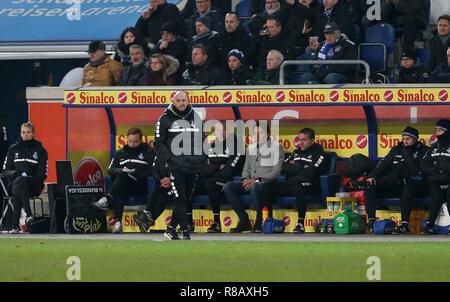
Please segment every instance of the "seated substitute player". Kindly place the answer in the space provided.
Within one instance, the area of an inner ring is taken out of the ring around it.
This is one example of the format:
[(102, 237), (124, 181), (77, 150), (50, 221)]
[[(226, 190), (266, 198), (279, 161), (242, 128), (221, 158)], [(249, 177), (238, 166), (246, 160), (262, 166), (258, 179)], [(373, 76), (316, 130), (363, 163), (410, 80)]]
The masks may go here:
[(147, 177), (151, 175), (151, 166), (156, 153), (150, 148), (148, 144), (142, 141), (143, 133), (141, 129), (137, 128), (130, 128), (127, 133), (127, 143), (122, 150), (117, 151), (113, 158), (109, 167), (108, 172), (112, 178), (112, 183), (110, 191), (106, 196), (99, 199), (94, 205), (100, 209), (105, 210), (109, 208), (114, 209), (114, 217), (108, 223), (113, 225), (113, 233), (122, 233), (122, 218), (124, 206), (127, 196), (134, 195), (147, 194)]

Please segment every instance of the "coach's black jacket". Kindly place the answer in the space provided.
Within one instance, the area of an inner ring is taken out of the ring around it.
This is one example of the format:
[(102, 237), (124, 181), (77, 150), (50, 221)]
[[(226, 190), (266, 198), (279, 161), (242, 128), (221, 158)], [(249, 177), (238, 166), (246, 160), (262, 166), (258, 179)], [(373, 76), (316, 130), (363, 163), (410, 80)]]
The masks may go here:
[[(158, 159), (162, 163), (167, 163), (169, 171), (174, 171), (183, 174), (192, 174), (199, 173), (205, 161), (203, 150), (203, 143), (202, 120), (189, 104), (183, 113), (176, 109), (174, 105), (169, 105), (158, 121), (155, 128), (155, 146)], [(183, 151), (181, 155), (180, 149), (184, 146), (180, 136), (181, 135), (191, 143), (187, 154)], [(177, 150), (172, 150), (172, 148), (177, 148)], [(177, 152), (180, 154), (175, 154)]]
[(436, 143), (432, 144), (430, 148), (423, 158), (422, 164), (421, 168), (422, 168), (424, 174), (427, 175), (427, 178), (432, 181), (443, 182), (450, 182), (450, 139), (446, 138), (440, 139)]
[(136, 148), (132, 148), (127, 145), (124, 146), (122, 150), (118, 150), (115, 154), (108, 168), (108, 173), (114, 178), (123, 173), (125, 173), (121, 170), (125, 167), (129, 169), (135, 169), (135, 172), (129, 173), (139, 179), (141, 179), (151, 175), (152, 173), (152, 167), (155, 154), (154, 150), (150, 148), (147, 143), (143, 142), (141, 145)]
[[(289, 182), (293, 181), (302, 185), (303, 186), (318, 186), (320, 182), (320, 175), (323, 171), (325, 167), (324, 161), (326, 156), (322, 146), (320, 144), (314, 143), (311, 147), (306, 150), (297, 149), (284, 161), (282, 172), (287, 177)], [(294, 163), (290, 163), (290, 161), (294, 161)]]
[(28, 141), (24, 141), (20, 139), (8, 149), (7, 155), (5, 160), (3, 169), (5, 174), (10, 182), (20, 176), (24, 173), (31, 178), (32, 183), (37, 187), (44, 188), (44, 181), (47, 177), (48, 171), (48, 157), (46, 149), (43, 147), (42, 143), (34, 139)]
[[(245, 160), (245, 155), (238, 153), (237, 138), (233, 135), (229, 135), (221, 144), (217, 139), (208, 145), (207, 160), (206, 165), (202, 168), (201, 173), (202, 176), (208, 178), (216, 178), (217, 180), (228, 181), (232, 180), (233, 176), (242, 173), (242, 166)], [(227, 143), (233, 140), (233, 148), (231, 151)], [(225, 165), (223, 169), (219, 169), (221, 165)]]
[(392, 177), (394, 183), (404, 179), (408, 180), (410, 176), (421, 174), (421, 170), (420, 168), (422, 159), (429, 148), (429, 147), (419, 142), (410, 147), (405, 147), (401, 141), (398, 145), (393, 147), (390, 151), (378, 164), (367, 177), (377, 178), (383, 176), (388, 176)]

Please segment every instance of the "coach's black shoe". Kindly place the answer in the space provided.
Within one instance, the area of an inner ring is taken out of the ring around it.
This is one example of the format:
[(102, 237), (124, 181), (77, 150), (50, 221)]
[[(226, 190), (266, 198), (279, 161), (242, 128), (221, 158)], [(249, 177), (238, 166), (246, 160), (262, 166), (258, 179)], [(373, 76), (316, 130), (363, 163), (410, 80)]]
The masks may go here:
[(133, 218), (142, 233), (146, 233), (150, 227), (154, 225), (155, 224), (154, 220), (153, 220), (150, 212), (145, 210), (144, 211), (140, 210), (138, 210), (136, 214), (133, 215)]
[(432, 224), (429, 222), (428, 222), (423, 226), (421, 234), (426, 235), (434, 235), (435, 233), (434, 229), (434, 225), (430, 225)]
[(195, 232), (195, 224), (193, 223), (189, 224), (188, 225), (188, 231), (191, 232)]
[(295, 228), (294, 227), (293, 233), (298, 234), (304, 234), (305, 232), (305, 228), (303, 224), (299, 223), (298, 222)]
[(208, 233), (221, 233), (221, 224), (216, 222), (214, 222), (207, 230)]
[(234, 228), (230, 229), (230, 233), (240, 233), (246, 231), (250, 231), (252, 228), (251, 224), (249, 220), (242, 221), (244, 222), (239, 221), (236, 228)]
[(182, 238), (180, 239), (185, 240), (191, 240), (190, 234), (189, 231), (185, 230), (186, 231), (182, 231)]
[(395, 231), (394, 229), (394, 234), (406, 234), (410, 233), (409, 224), (408, 222), (402, 221), (400, 225), (396, 227)]
[(166, 232), (164, 233), (164, 237), (170, 240), (180, 240), (180, 239), (177, 234), (175, 229), (173, 227), (169, 226), (168, 225)]

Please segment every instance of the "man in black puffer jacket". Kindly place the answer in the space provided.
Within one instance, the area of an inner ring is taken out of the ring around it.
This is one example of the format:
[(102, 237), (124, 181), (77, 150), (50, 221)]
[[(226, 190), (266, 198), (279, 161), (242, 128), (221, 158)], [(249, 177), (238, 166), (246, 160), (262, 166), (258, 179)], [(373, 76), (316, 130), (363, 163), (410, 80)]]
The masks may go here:
[(20, 140), (11, 146), (8, 150), (3, 167), (4, 173), (8, 181), (8, 191), (13, 195), (14, 215), (12, 225), (12, 233), (19, 233), (19, 223), (22, 206), (27, 214), (26, 224), (32, 222), (32, 214), (29, 201), (29, 197), (39, 195), (44, 187), (44, 181), (47, 177), (48, 169), (48, 154), (41, 142), (34, 139), (35, 131), (34, 126), (30, 123), (25, 123), (21, 125), (21, 136)]
[(442, 119), (436, 122), (436, 134), (437, 142), (432, 144), (428, 152), (424, 156), (422, 168), (423, 172), (428, 178), (430, 189), (430, 194), (431, 200), (428, 219), (422, 231), (425, 234), (434, 234), (434, 226), (436, 218), (437, 218), (444, 199), (447, 201), (447, 207), (450, 208), (450, 191), (448, 187), (450, 180), (450, 119)]
[(112, 178), (112, 183), (110, 191), (107, 196), (102, 198), (94, 204), (98, 208), (105, 210), (110, 207), (114, 209), (114, 219), (108, 223), (113, 224), (113, 233), (121, 233), (122, 229), (122, 218), (124, 206), (127, 196), (131, 194), (142, 195), (147, 194), (147, 176), (151, 176), (151, 168), (155, 152), (149, 148), (148, 144), (142, 141), (143, 134), (141, 129), (137, 128), (130, 128), (127, 133), (127, 144), (120, 150), (116, 152), (108, 168), (108, 172)]
[(189, 240), (190, 236), (186, 209), (186, 205), (189, 199), (191, 199), (197, 182), (197, 176), (201, 169), (205, 161), (202, 148), (203, 144), (202, 120), (196, 112), (192, 108), (188, 94), (184, 91), (176, 91), (172, 97), (172, 103), (165, 111), (158, 121), (155, 128), (155, 146), (158, 158), (163, 163), (167, 163), (169, 172), (170, 184), (172, 188), (175, 205), (171, 222), (164, 235), (167, 239), (174, 240), (179, 239), (176, 233), (176, 225), (180, 225), (183, 235), (182, 239)]
[(147, 71), (147, 67), (145, 61), (145, 57), (144, 52), (142, 46), (138, 45), (131, 45), (130, 50), (131, 64), (121, 69), (121, 75), (117, 86), (140, 86), (145, 85), (145, 76)]
[(282, 185), (278, 192), (283, 192), (283, 195), (294, 195), (296, 198), (296, 204), (298, 215), (298, 221), (293, 233), (301, 234), (305, 232), (304, 221), (306, 215), (307, 205), (307, 201), (305, 195), (315, 192), (320, 192), (320, 176), (325, 166), (325, 153), (322, 146), (314, 142), (315, 136), (315, 131), (310, 128), (304, 128), (299, 131), (300, 147), (293, 152), (285, 161), (283, 167), (282, 174), (286, 175), (287, 181)]
[(420, 163), (428, 148), (427, 146), (419, 142), (419, 134), (418, 130), (409, 126), (404, 129), (402, 136), (402, 141), (392, 148), (388, 154), (383, 159), (372, 171), (368, 176), (366, 181), (368, 185), (366, 192), (366, 210), (369, 221), (369, 231), (371, 231), (376, 218), (376, 197), (387, 197), (391, 196), (396, 197), (400, 195), (401, 215), (401, 223), (395, 232), (404, 234), (409, 233), (409, 221), (411, 210), (413, 205), (414, 197), (423, 197), (429, 194), (426, 182), (422, 179), (417, 180), (413, 177), (421, 175)]

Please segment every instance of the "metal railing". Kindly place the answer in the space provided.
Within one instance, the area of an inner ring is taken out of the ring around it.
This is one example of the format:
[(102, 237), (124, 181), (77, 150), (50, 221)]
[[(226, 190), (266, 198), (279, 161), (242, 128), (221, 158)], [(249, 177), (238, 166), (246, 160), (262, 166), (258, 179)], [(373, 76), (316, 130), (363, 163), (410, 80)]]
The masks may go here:
[(370, 67), (366, 61), (360, 60), (287, 60), (282, 63), (280, 67), (280, 77), (279, 79), (280, 85), (284, 85), (285, 79), (284, 71), (286, 66), (307, 64), (308, 65), (348, 65), (346, 64), (358, 65), (360, 64), (364, 66), (365, 70), (365, 83), (369, 83), (370, 71)]

